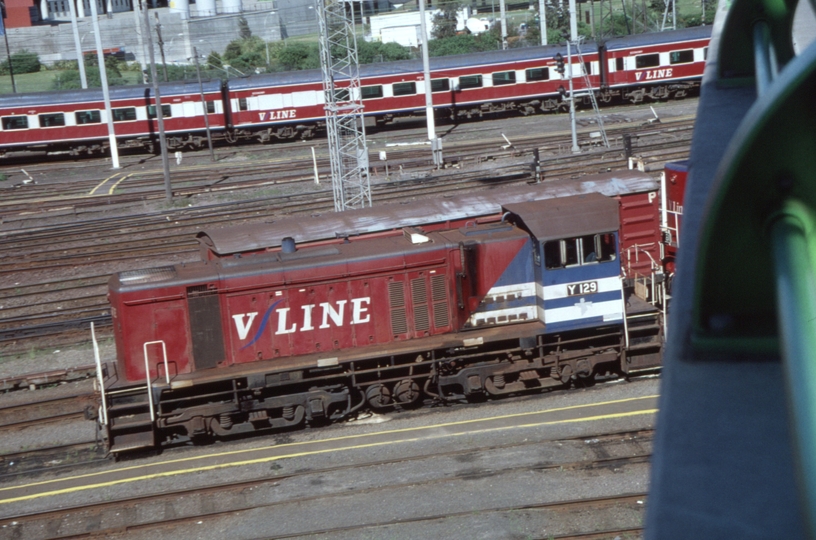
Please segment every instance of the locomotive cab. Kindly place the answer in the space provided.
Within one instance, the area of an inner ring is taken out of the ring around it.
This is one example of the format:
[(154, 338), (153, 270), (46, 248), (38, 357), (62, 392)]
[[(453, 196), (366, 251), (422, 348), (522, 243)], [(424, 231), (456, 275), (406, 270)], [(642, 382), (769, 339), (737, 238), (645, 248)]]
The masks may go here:
[(533, 240), (533, 262), (537, 295), (538, 318), (546, 325), (547, 333), (593, 327), (605, 324), (620, 324), (625, 316), (617, 235), (619, 224), (619, 209), (617, 201), (596, 193), (505, 206), (504, 211), (509, 213), (509, 219), (528, 232)]

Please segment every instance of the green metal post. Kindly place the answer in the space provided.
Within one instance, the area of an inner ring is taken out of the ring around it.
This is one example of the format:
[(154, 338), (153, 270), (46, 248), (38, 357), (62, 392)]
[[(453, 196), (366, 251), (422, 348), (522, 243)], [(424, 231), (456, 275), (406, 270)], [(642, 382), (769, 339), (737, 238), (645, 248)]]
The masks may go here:
[(803, 507), (811, 531), (816, 531), (816, 515), (813, 506), (816, 501), (816, 276), (814, 272), (813, 228), (810, 214), (805, 206), (795, 201), (788, 201), (781, 213), (776, 216), (770, 227), (771, 241), (774, 259), (777, 300), (777, 312), (781, 350), (795, 445), (797, 450), (797, 460), (801, 473), (799, 480), (804, 502)]

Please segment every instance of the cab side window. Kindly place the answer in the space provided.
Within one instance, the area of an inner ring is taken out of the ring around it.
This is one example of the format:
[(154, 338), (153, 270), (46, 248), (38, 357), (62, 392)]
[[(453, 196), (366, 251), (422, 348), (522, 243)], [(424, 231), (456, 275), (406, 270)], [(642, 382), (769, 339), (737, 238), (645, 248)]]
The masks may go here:
[(566, 239), (549, 241), (544, 244), (544, 252), (545, 268), (554, 269), (612, 261), (616, 258), (615, 238), (613, 233), (605, 233)]

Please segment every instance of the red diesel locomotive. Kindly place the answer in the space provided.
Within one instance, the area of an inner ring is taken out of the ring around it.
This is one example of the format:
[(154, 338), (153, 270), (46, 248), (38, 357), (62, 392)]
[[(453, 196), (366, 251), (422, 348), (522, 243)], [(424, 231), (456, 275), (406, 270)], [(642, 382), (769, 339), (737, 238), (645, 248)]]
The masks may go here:
[(122, 272), (111, 278), (109, 296), (118, 358), (100, 365), (102, 384), (100, 419), (109, 448), (114, 453), (203, 437), (222, 436), (343, 419), (363, 408), (408, 407), (424, 399), (457, 400), (496, 396), (590, 381), (599, 373), (626, 373), (659, 365), (662, 343), (661, 242), (658, 183), (643, 173), (628, 172), (482, 191), (470, 195), (310, 218), (283, 219), (271, 225), (239, 227), (201, 233), (203, 261), (153, 269)]
[[(312, 137), (324, 124), (324, 98), (320, 70), (274, 73), (206, 83), (203, 101), (197, 82), (161, 84), (162, 110), (166, 120), (168, 150), (199, 148), (206, 144), (205, 129), (208, 119), (213, 136), (230, 142), (255, 138), (261, 142)], [(552, 46), (512, 49), (431, 59), (431, 83), (435, 111), (452, 119), (480, 117), (485, 114), (516, 110), (525, 115), (565, 107), (561, 94), (568, 80), (556, 70), (556, 54), (566, 57), (565, 47)], [(582, 46), (582, 55), (572, 55), (575, 92), (587, 100), (586, 88), (591, 88), (601, 102), (622, 99), (634, 102), (684, 96), (700, 86), (711, 27), (694, 28), (610, 39), (601, 46), (589, 43)], [(12, 150), (66, 150), (76, 154), (104, 151), (108, 143), (107, 120), (100, 89), (0, 96), (0, 153)], [(366, 115), (381, 124), (399, 116), (425, 114), (425, 84), (421, 61), (409, 61), (362, 65), (360, 94)], [(146, 86), (111, 88), (112, 113), (119, 146), (155, 150), (158, 132), (153, 90)]]

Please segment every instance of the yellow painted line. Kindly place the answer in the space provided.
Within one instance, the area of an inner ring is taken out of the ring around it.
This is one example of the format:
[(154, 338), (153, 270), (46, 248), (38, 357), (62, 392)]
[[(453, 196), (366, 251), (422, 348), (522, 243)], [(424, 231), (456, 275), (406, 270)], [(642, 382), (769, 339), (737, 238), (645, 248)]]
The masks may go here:
[(88, 195), (90, 196), (94, 195), (96, 191), (100, 188), (106, 183), (120, 174), (121, 173), (116, 173), (111, 176), (105, 179), (99, 184), (90, 191)]
[[(644, 409), (644, 410), (551, 421), (535, 422), (518, 425), (479, 429), (457, 433), (442, 433), (423, 437), (419, 436), (406, 439), (392, 440), (347, 446), (298, 452), (196, 467), (166, 471), (60, 489), (4, 499), (0, 499), (0, 504), (4, 504), (69, 493), (152, 479), (268, 462), (285, 459), (398, 444), (402, 443), (495, 432), (552, 425), (597, 421), (657, 413), (657, 409)], [(435, 425), (385, 431), (361, 435), (349, 435), (326, 439), (283, 444), (262, 448), (245, 449), (191, 457), (86, 474), (16, 486), (0, 488), (0, 491), (17, 490), (44, 485), (124, 472), (130, 470), (134, 470), (225, 456), (234, 456), (247, 453), (297, 446), (306, 446), (346, 440), (385, 436), (395, 434), (426, 431), (455, 426), (558, 412), (657, 398), (657, 395), (648, 396), (545, 410), (439, 424)]]
[(129, 178), (134, 175), (133, 174), (129, 174), (116, 181), (110, 188), (108, 193), (112, 195), (115, 189), (120, 183), (128, 178)]

